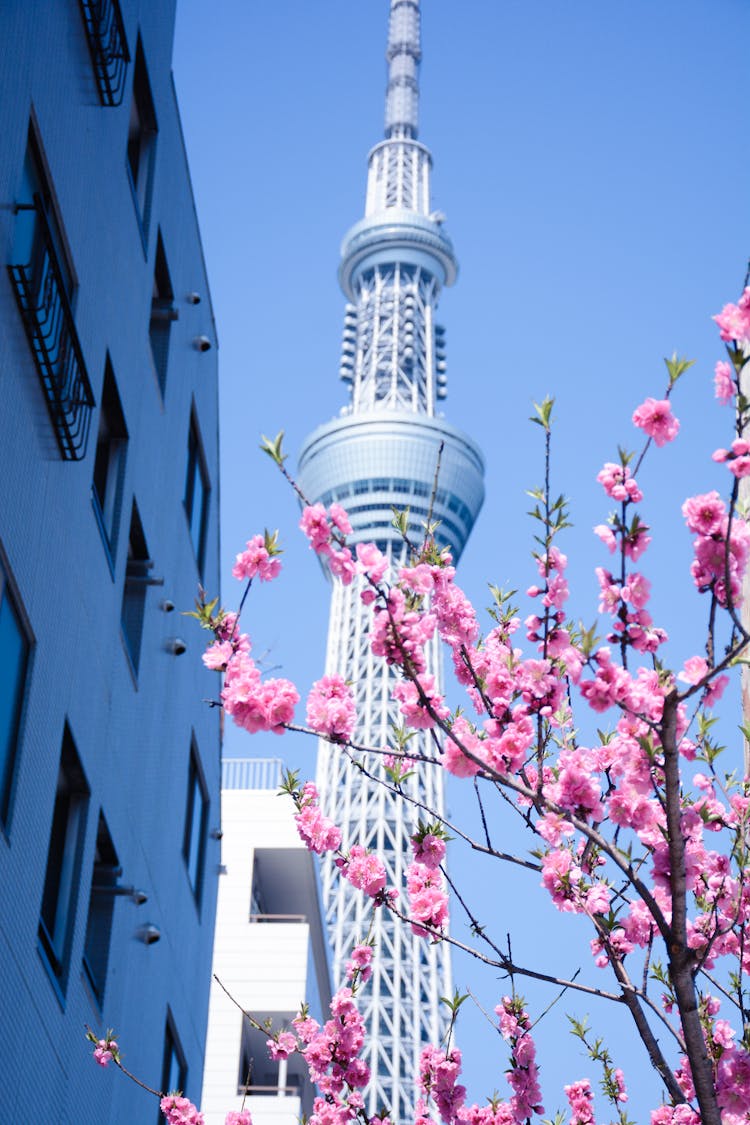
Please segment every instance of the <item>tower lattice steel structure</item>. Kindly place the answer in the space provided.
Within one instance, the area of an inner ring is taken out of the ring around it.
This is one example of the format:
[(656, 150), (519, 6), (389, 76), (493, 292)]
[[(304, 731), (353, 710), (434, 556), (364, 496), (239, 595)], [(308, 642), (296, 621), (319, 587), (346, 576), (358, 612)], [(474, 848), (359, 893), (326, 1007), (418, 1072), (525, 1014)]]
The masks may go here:
[[(461, 553), (483, 500), (483, 462), (476, 445), (435, 411), (446, 394), (445, 332), (435, 318), (441, 288), (454, 282), (458, 265), (440, 213), (432, 211), (430, 197), (431, 154), (417, 139), (420, 48), (420, 0), (391, 0), (387, 55), (388, 69), (384, 138), (369, 154), (365, 217), (352, 227), (343, 241), (339, 278), (346, 300), (340, 375), (350, 388), (350, 401), (336, 419), (316, 429), (307, 440), (300, 455), (299, 481), (310, 500), (345, 505), (353, 527), (352, 542), (375, 541), (396, 567), (405, 560), (405, 546), (392, 524), (392, 508), (409, 509), (409, 538), (421, 542), (431, 497), (439, 544), (449, 546), (455, 561)], [(376, 962), (361, 1007), (371, 1034), (365, 1052), (373, 1076), (367, 1109), (372, 1114), (387, 1106), (397, 1122), (408, 1122), (415, 1103), (419, 1053), (426, 1042), (437, 1043), (446, 1023), (440, 999), (452, 990), (448, 947), (418, 938), (388, 912), (380, 909), (375, 918)], [(342, 827), (344, 850), (356, 843), (375, 849), (385, 862), (390, 886), (403, 888), (417, 812), (376, 783), (367, 783), (336, 748), (321, 744), (317, 777), (324, 811)], [(371, 654), (368, 632), (371, 610), (360, 601), (361, 586), (333, 586), (326, 668), (351, 680), (358, 709), (357, 743), (377, 748), (392, 745), (392, 724), (402, 721), (391, 695), (394, 674)], [(341, 879), (330, 858), (322, 866), (323, 895), (337, 986), (343, 984), (346, 961), (354, 944), (368, 934), (372, 904)], [(442, 812), (443, 784), (440, 769), (421, 766), (404, 785), (409, 794)], [(436, 641), (427, 653), (428, 669), (442, 682), (441, 657)], [(409, 745), (427, 749), (427, 737), (421, 732)], [(433, 486), (441, 444), (439, 480)]]

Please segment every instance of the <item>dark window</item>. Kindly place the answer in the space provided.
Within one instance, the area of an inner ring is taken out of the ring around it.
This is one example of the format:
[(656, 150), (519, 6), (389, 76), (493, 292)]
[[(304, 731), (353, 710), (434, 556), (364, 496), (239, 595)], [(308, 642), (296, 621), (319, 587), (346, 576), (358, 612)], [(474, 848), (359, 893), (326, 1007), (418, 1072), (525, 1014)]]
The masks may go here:
[(11, 263), (8, 270), (51, 420), (62, 456), (67, 460), (80, 460), (85, 456), (91, 413), (94, 401), (73, 316), (74, 274), (39, 144), (34, 131), (30, 126), (16, 213)]
[(116, 854), (104, 819), (100, 812), (98, 827), (83, 957), (83, 965), (86, 976), (98, 1002), (102, 1003), (106, 981), (114, 908), (116, 899), (115, 888), (120, 871)]
[[(165, 1095), (175, 1092), (184, 1092), (186, 1088), (187, 1076), (187, 1066), (182, 1048), (175, 1027), (171, 1012), (168, 1012), (165, 1031), (164, 1049), (161, 1080), (161, 1090)], [(163, 1117), (160, 1113), (159, 1122), (163, 1125)]]
[(111, 565), (114, 564), (121, 512), (122, 492), (128, 435), (110, 359), (107, 355), (105, 370), (92, 487), (92, 495), (94, 508), (107, 549)]
[(259, 876), (259, 870), (257, 862), (254, 862), (252, 872), (250, 911), (250, 917), (260, 917), (267, 914), (264, 898)]
[(190, 883), (197, 901), (200, 902), (202, 887), (209, 802), (207, 790), (201, 769), (196, 746), (194, 740), (191, 745), (183, 849), (183, 854)]
[(19, 611), (11, 593), (5, 571), (0, 562), (0, 667), (2, 671), (0, 678), (0, 822), (7, 823), (19, 735), (20, 719), (30, 655), (30, 641)]
[(82, 13), (97, 86), (102, 104), (110, 107), (120, 105), (123, 97), (129, 54), (121, 13), (118, 0), (80, 0)]
[(210, 484), (197, 422), (193, 411), (191, 415), (188, 443), (188, 459), (184, 502), (190, 530), (190, 534), (199, 570), (202, 576), (204, 563), (210, 488)]
[(34, 130), (31, 125), (29, 129), (20, 190), (16, 207), (17, 217), (14, 233), (13, 261), (31, 262), (37, 265), (44, 254), (44, 226), (48, 229), (60, 278), (61, 286), (68, 300), (72, 300), (75, 288), (74, 275), (67, 253), (61, 225), (41, 150)]
[(66, 986), (71, 944), (78, 894), (81, 859), (89, 791), (67, 722), (64, 731), (50, 836), (39, 926), (40, 947), (53, 975), (63, 993)]
[(128, 132), (127, 153), (127, 166), (144, 242), (149, 226), (154, 173), (157, 124), (142, 44), (139, 36), (136, 51), (133, 88)]
[(174, 296), (160, 231), (157, 238), (157, 244), (149, 330), (149, 337), (153, 359), (160, 388), (163, 396), (166, 383), (171, 323), (178, 318), (178, 312), (174, 305)]
[(133, 669), (137, 676), (139, 666), (146, 597), (150, 581), (148, 573), (152, 566), (137, 506), (134, 500), (132, 508), (121, 617), (122, 632)]

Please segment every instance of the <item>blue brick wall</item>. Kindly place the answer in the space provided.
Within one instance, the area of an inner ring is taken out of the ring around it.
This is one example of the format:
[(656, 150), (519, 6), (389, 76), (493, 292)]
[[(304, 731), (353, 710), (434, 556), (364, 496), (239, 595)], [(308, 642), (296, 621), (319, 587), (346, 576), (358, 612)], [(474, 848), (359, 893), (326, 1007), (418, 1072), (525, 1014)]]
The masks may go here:
[[(83, 1125), (157, 1122), (156, 1101), (115, 1072), (101, 1072), (91, 1060), (82, 1025), (116, 1028), (130, 1068), (153, 1087), (160, 1085), (165, 1022), (170, 1008), (188, 1064), (187, 1095), (199, 1096), (211, 958), (219, 844), (208, 835), (201, 906), (197, 906), (182, 856), (191, 736), (195, 737), (210, 798), (208, 831), (219, 826), (219, 713), (200, 702), (216, 693), (215, 679), (199, 663), (202, 639), (196, 624), (178, 612), (191, 607), (200, 580), (183, 503), (191, 410), (199, 423), (211, 487), (203, 582), (211, 592), (219, 589), (217, 340), (170, 68), (174, 0), (120, 0), (131, 59), (121, 106), (100, 105), (78, 0), (5, 0), (0, 7), (0, 338), (0, 549), (34, 640), (15, 766), (11, 812), (0, 842), (0, 1122), (22, 1125), (35, 1120)], [(61, 458), (8, 274), (29, 121), (34, 118), (76, 278), (75, 322), (96, 401), (86, 459), (72, 463)], [(37, 932), (64, 722), (74, 738), (90, 794), (66, 995), (61, 999), (38, 950)], [(121, 884), (134, 884), (149, 896), (145, 906), (116, 898), (104, 1008), (100, 1012), (81, 970), (98, 814), (102, 809), (122, 868)], [(112, 574), (92, 505), (91, 487), (105, 358), (109, 351), (129, 436), (119, 535)], [(140, 34), (158, 126), (150, 223), (144, 248), (125, 162), (136, 44)], [(136, 498), (155, 576), (165, 581), (147, 591), (139, 675), (134, 680), (121, 635), (120, 620), (131, 504)], [(148, 340), (157, 231), (161, 231), (179, 318), (172, 324), (165, 392), (162, 398)], [(145, 946), (135, 933), (147, 921), (162, 930), (159, 944)], [(188, 642), (184, 656), (167, 651), (175, 635)], [(214, 345), (204, 354), (193, 343), (202, 334)], [(202, 295), (199, 305), (185, 299), (192, 292)], [(178, 608), (165, 613), (166, 598)]]

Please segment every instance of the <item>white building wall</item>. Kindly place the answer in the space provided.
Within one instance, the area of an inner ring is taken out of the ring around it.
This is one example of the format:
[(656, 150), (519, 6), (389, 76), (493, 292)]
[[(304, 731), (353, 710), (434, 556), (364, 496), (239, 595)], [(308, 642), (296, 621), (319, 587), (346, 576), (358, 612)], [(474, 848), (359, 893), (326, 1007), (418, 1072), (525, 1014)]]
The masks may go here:
[[(301, 1072), (299, 1061), (289, 1063), (288, 1069), (268, 1062), (264, 1035), (252, 1031), (239, 1008), (250, 1012), (262, 1022), (268, 1016), (277, 1028), (289, 1023), (306, 999), (326, 1004), (330, 993), (315, 870), (311, 856), (297, 835), (291, 799), (278, 796), (280, 762), (274, 771), (262, 762), (224, 763), (222, 798), (222, 864), (219, 888), (213, 969), (214, 978), (211, 989), (202, 1104), (206, 1125), (223, 1125), (228, 1110), (250, 1109), (255, 1125), (294, 1125), (310, 1107), (312, 1092), (308, 1082), (300, 1077), (298, 1092), (292, 1090)], [(240, 1073), (244, 1025), (253, 1038), (250, 1094), (237, 1089), (246, 1080)], [(257, 897), (253, 902), (253, 880)]]

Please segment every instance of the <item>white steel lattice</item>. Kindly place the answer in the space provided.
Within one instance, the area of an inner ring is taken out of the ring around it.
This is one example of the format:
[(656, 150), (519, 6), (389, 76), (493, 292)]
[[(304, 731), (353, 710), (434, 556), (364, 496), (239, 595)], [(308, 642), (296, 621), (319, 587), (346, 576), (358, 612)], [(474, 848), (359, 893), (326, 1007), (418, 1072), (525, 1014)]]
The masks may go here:
[[(437, 404), (446, 394), (444, 333), (434, 320), (441, 288), (455, 279), (457, 264), (440, 214), (430, 212), (431, 155), (417, 139), (420, 53), (420, 0), (390, 0), (385, 139), (370, 153), (365, 217), (346, 234), (339, 277), (347, 298), (339, 375), (350, 385), (350, 402), (338, 418), (310, 434), (300, 456), (299, 480), (310, 501), (337, 499), (351, 510), (355, 541), (374, 540), (396, 566), (404, 561), (404, 547), (391, 522), (391, 506), (410, 507), (409, 534), (418, 538), (429, 507), (439, 458), (441, 480), (432, 500), (441, 525), (436, 536), (459, 556), (483, 500), (482, 457), (471, 441), (438, 416)], [(366, 1106), (369, 1115), (387, 1110), (398, 1125), (412, 1121), (417, 1092), (418, 1061), (423, 1045), (440, 1043), (448, 1015), (439, 998), (451, 994), (449, 946), (417, 937), (387, 910), (378, 908), (372, 927), (376, 948), (372, 978), (359, 997), (369, 1033), (364, 1053), (372, 1074)], [(364, 777), (340, 749), (321, 742), (318, 761), (318, 784), (323, 811), (342, 828), (344, 852), (356, 844), (375, 850), (385, 863), (389, 887), (398, 889), (406, 907), (404, 873), (412, 857), (410, 841), (420, 810)], [(361, 603), (358, 583), (343, 588), (337, 581), (333, 587), (326, 668), (352, 682), (359, 719), (354, 742), (377, 749), (393, 745), (392, 726), (402, 719), (391, 697), (396, 675), (372, 654), (368, 637), (371, 609)], [(345, 881), (329, 855), (322, 864), (322, 890), (336, 987), (346, 984), (345, 967), (354, 945), (371, 933), (372, 902)], [(403, 784), (408, 798), (440, 813), (443, 808), (442, 770), (422, 763)], [(435, 640), (425, 653), (429, 671), (442, 683), (441, 657)], [(418, 751), (435, 752), (429, 736), (419, 731), (408, 745)], [(382, 770), (378, 754), (366, 754), (368, 770)]]
[(435, 279), (428, 271), (407, 264), (396, 263), (375, 267), (360, 274), (356, 283), (356, 349), (352, 380), (352, 411), (358, 413), (375, 409), (392, 409), (431, 415), (435, 413), (436, 388), (435, 373), (434, 307), (440, 290)]
[[(438, 1043), (445, 1029), (445, 1012), (439, 997), (451, 994), (449, 947), (414, 936), (409, 928), (384, 909), (377, 910), (372, 931), (372, 902), (343, 880), (330, 855), (322, 865), (323, 900), (332, 947), (334, 980), (341, 983), (353, 946), (372, 932), (376, 947), (372, 978), (361, 995), (360, 1006), (369, 1032), (364, 1054), (373, 1075), (365, 1106), (371, 1115), (389, 1106), (396, 1122), (409, 1122), (417, 1094), (415, 1086), (420, 1051), (426, 1043)], [(410, 837), (416, 827), (418, 810), (380, 785), (366, 781), (337, 748), (321, 744), (318, 761), (318, 783), (323, 811), (342, 827), (344, 852), (356, 843), (374, 849), (385, 863), (388, 885), (404, 892), (406, 867), (411, 857)], [(344, 587), (337, 583), (333, 590), (326, 671), (339, 673), (352, 681), (358, 716), (355, 742), (376, 748), (392, 744), (391, 724), (400, 722), (397, 707), (390, 698), (395, 676), (370, 650), (368, 631), (372, 610), (360, 601), (360, 584)], [(402, 786), (408, 796), (441, 813), (443, 808), (442, 776), (438, 768), (421, 766)], [(434, 643), (427, 652), (428, 668), (441, 680), (441, 657)], [(422, 731), (408, 744), (415, 749), (430, 751), (428, 737)], [(368, 765), (375, 773), (381, 768), (376, 755), (370, 755)]]

